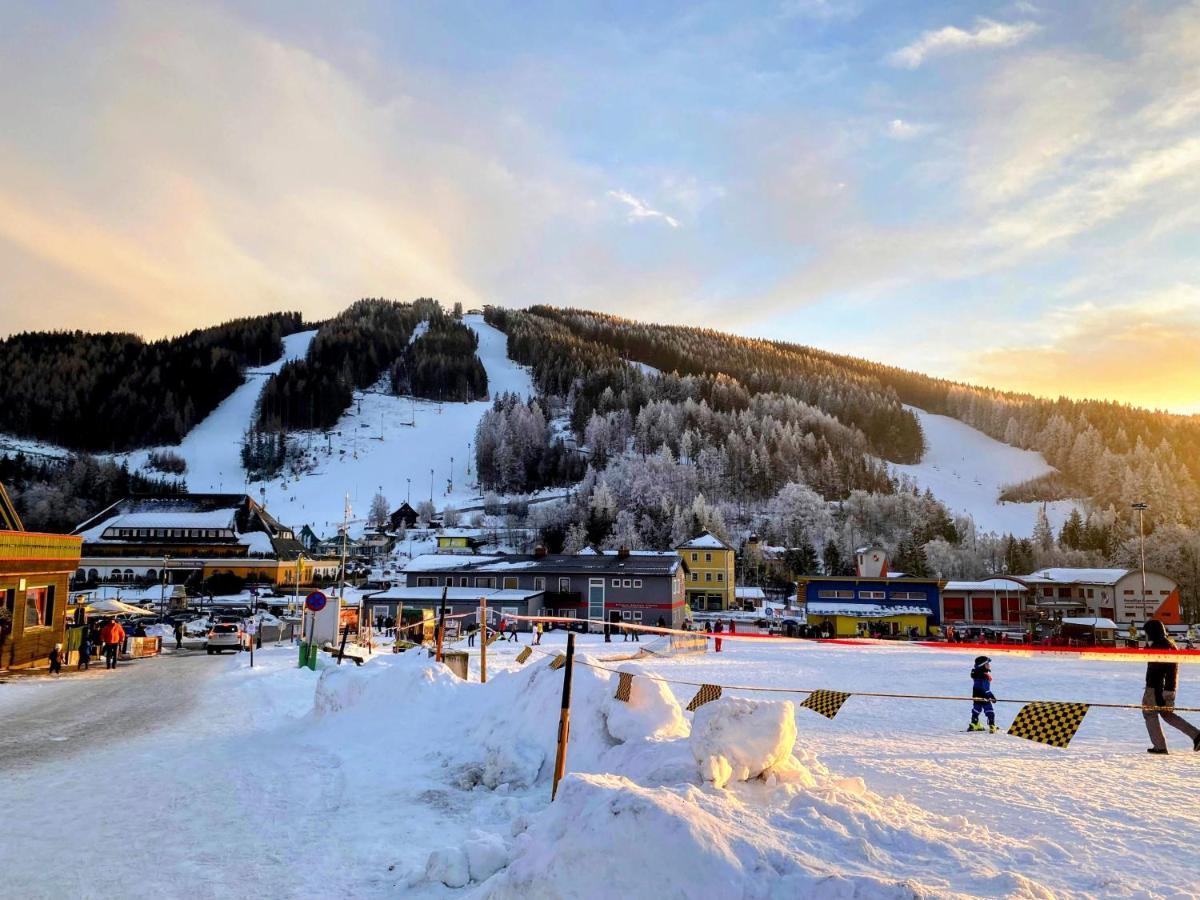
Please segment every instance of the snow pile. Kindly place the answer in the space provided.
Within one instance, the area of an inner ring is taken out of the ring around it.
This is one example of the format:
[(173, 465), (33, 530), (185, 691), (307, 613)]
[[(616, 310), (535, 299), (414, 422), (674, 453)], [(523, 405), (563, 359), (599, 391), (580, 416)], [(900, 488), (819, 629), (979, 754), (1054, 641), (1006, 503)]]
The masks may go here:
[[(608, 733), (617, 741), (626, 742), (644, 739), (665, 739), (687, 737), (691, 729), (683, 714), (683, 710), (667, 683), (660, 680), (644, 677), (635, 677), (631, 684), (629, 702), (622, 702), (611, 695), (606, 699), (603, 712)], [(635, 675), (645, 674), (642, 667), (627, 664), (620, 667), (618, 671)]]
[(794, 704), (790, 701), (762, 701), (734, 698), (724, 698), (699, 707), (694, 716), (690, 745), (703, 777), (717, 788), (725, 787), (731, 780), (745, 781), (773, 774), (777, 768), (783, 773), (795, 776), (810, 786), (814, 783), (810, 774), (795, 762), (792, 754), (797, 735)]

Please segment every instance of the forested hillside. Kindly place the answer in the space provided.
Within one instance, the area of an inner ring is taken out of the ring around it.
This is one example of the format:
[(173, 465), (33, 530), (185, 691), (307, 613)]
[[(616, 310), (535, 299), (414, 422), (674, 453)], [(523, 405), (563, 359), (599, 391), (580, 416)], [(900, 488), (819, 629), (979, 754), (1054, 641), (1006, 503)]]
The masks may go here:
[(103, 451), (176, 443), (241, 383), (243, 367), (271, 362), (282, 353), (282, 337), (301, 329), (299, 313), (281, 313), (235, 320), (173, 338), (147, 343), (135, 335), (118, 333), (50, 332), (17, 334), (0, 342), (0, 432), (47, 441), (72, 449)]
[(411, 342), (402, 356), (391, 366), (391, 391), (398, 395), (410, 394), (424, 399), (463, 402), (486, 398), (488, 391), (487, 373), (477, 356), (478, 339), (473, 331), (461, 322), (460, 318), (437, 307), (429, 312), (424, 332)]

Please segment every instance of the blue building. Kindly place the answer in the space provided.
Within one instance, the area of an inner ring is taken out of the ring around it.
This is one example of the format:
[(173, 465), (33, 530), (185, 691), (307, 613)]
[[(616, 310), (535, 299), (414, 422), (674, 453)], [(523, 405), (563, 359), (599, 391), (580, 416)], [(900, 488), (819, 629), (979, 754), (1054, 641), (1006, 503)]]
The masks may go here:
[(830, 622), (836, 636), (851, 636), (876, 627), (898, 635), (914, 625), (923, 636), (929, 625), (941, 624), (941, 581), (933, 578), (890, 577), (883, 576), (808, 576), (798, 579), (798, 598), (804, 602), (810, 625)]

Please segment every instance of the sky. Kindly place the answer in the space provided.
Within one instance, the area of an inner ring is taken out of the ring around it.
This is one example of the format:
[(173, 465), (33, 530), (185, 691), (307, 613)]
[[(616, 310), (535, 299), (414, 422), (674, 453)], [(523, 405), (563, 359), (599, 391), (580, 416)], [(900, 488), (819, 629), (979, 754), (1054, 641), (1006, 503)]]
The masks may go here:
[(236, 316), (293, 308), (319, 319), (366, 295), (520, 306), (543, 302), (798, 342), (967, 381), (1050, 395), (1095, 396), (1183, 412), (1200, 411), (1200, 2), (916, 3), (822, 0), (722, 3), (241, 2), (0, 3), (0, 335), (30, 329), (126, 330), (159, 337)]

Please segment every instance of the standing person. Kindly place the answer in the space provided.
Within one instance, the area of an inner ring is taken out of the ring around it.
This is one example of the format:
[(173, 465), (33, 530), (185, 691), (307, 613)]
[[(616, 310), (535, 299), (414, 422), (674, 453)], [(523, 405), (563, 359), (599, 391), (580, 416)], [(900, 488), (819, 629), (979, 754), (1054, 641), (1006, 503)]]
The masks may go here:
[(715, 639), (715, 652), (721, 652), (722, 648), (722, 640), (720, 636), (724, 631), (724, 625), (722, 621), (718, 620), (714, 626), (713, 630), (716, 635)]
[(182, 621), (177, 620), (174, 625), (174, 634), (176, 646), (176, 650), (181, 650), (184, 636), (184, 627)]
[(539, 621), (536, 622), (534, 627), (535, 635), (535, 639), (533, 643), (536, 645), (540, 645), (543, 632), (543, 623)]
[(77, 666), (77, 670), (86, 670), (90, 668), (90, 658), (93, 648), (91, 629), (85, 626), (82, 630), (79, 652), (79, 660)]
[(62, 643), (56, 643), (49, 655), (49, 672), (53, 675), (59, 675), (62, 671)]
[(106, 670), (116, 668), (119, 649), (126, 636), (124, 628), (113, 618), (101, 630), (101, 641), (104, 647), (105, 665)]
[[(498, 623), (498, 627), (497, 632), (502, 638), (506, 631), (507, 625), (507, 620), (505, 617), (501, 617)], [(486, 630), (485, 632), (485, 641), (486, 639)]]
[(632, 637), (631, 639), (635, 642), (640, 642), (640, 630), (636, 627), (632, 627), (630, 630)]
[(468, 643), (468, 647), (474, 647), (476, 637), (481, 627), (478, 623), (475, 627), (468, 631), (467, 639)]
[[(1152, 746), (1147, 752), (1157, 755), (1166, 755), (1168, 751), (1165, 739), (1159, 719), (1179, 730), (1192, 739), (1194, 751), (1200, 752), (1200, 731), (1173, 711), (1177, 685), (1178, 663), (1153, 661), (1147, 664), (1145, 687), (1142, 702), (1143, 707), (1163, 707), (1157, 710), (1143, 709), (1143, 715)], [(1173, 651), (1177, 648), (1167, 634), (1165, 626), (1160, 620), (1149, 619), (1144, 627), (1149, 649)]]
[(509, 640), (512, 642), (518, 642), (517, 624), (515, 620), (509, 623)]
[(984, 731), (983, 727), (979, 720), (979, 716), (981, 712), (985, 713), (988, 723), (988, 729), (990, 733), (994, 733), (998, 730), (996, 724), (993, 703), (996, 699), (991, 689), (990, 658), (983, 656), (975, 658), (975, 663), (970, 675), (973, 682), (972, 691), (973, 703), (970, 723), (967, 731)]
[(728, 628), (729, 634), (736, 634), (736, 624), (734, 619), (730, 618)]

